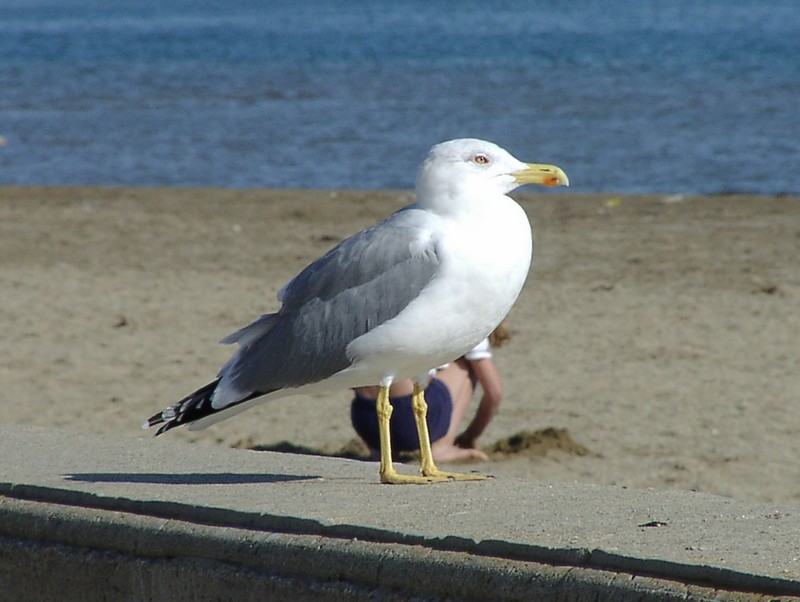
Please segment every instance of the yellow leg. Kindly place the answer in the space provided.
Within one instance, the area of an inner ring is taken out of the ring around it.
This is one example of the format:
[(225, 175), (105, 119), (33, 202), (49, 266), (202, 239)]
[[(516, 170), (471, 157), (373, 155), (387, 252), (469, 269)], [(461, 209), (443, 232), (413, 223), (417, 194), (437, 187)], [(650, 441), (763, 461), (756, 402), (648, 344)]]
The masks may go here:
[(415, 383), (412, 398), (412, 405), (419, 438), (421, 459), (420, 464), (420, 471), (424, 478), (432, 479), (431, 483), (447, 480), (483, 480), (490, 477), (479, 474), (452, 473), (439, 470), (434, 463), (432, 452), (429, 432), (426, 419), (428, 407), (424, 397), (424, 389)]
[(382, 483), (393, 484), (410, 484), (429, 483), (437, 480), (414, 475), (407, 475), (399, 473), (394, 469), (392, 457), (390, 432), (389, 428), (390, 420), (393, 409), (389, 400), (389, 386), (381, 386), (376, 402), (376, 410), (378, 418), (380, 441), (380, 477)]
[(429, 432), (426, 419), (427, 415), (428, 406), (424, 396), (424, 389), (415, 383), (412, 398), (412, 407), (414, 414), (420, 445), (420, 472), (424, 475), (434, 474), (439, 472), (434, 462), (431, 445)]
[(376, 411), (378, 419), (380, 443), (380, 471), (381, 481), (385, 483), (392, 482), (392, 478), (397, 474), (393, 467), (389, 426), (391, 416), (393, 409), (389, 401), (389, 388), (382, 386), (379, 391), (376, 401)]
[[(389, 401), (389, 386), (381, 386), (376, 402), (376, 410), (378, 417), (380, 441), (380, 474), (381, 482), (391, 484), (422, 484), (450, 480), (450, 477), (443, 475), (409, 475), (398, 473), (393, 466), (389, 426), (391, 414), (393, 409)], [(430, 456), (430, 444), (428, 440), (427, 447)]]

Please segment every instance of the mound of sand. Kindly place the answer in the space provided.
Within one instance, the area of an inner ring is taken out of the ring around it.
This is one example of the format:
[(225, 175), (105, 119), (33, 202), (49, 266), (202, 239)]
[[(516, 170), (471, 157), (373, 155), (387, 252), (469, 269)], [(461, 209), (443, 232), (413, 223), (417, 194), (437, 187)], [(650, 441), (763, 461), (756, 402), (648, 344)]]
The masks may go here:
[(581, 456), (589, 455), (590, 451), (585, 447), (574, 440), (567, 429), (550, 427), (535, 431), (522, 431), (509, 437), (499, 440), (484, 450), (492, 461), (501, 461), (514, 456), (522, 456), (533, 458), (545, 456), (551, 451), (556, 451), (567, 454)]

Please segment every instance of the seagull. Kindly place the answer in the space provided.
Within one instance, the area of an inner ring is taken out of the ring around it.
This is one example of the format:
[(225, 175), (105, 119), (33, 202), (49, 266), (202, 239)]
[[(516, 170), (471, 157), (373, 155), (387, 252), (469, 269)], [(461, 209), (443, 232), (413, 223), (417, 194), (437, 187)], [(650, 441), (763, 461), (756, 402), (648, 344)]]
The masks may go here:
[[(486, 337), (510, 311), (526, 280), (532, 256), (532, 230), (524, 210), (506, 194), (524, 184), (570, 185), (566, 173), (554, 165), (524, 163), (493, 143), (476, 139), (456, 139), (433, 146), (417, 173), (415, 202), (395, 212), (385, 220), (345, 239), (290, 280), (277, 294), (281, 307), (274, 313), (265, 314), (220, 341), (240, 346), (219, 372), (216, 379), (146, 420), (142, 428), (160, 425), (157, 435), (186, 423), (192, 431), (203, 428), (272, 399), (297, 394), (378, 384), (381, 388), (375, 405), (380, 423), (380, 482), (396, 484), (485, 479), (484, 475), (444, 472), (434, 464), (427, 426), (424, 388), (432, 369), (462, 355)], [(412, 402), (420, 443), (420, 474), (402, 474), (393, 467), (389, 425), (392, 410), (388, 390), (394, 379), (411, 378), (415, 382)]]

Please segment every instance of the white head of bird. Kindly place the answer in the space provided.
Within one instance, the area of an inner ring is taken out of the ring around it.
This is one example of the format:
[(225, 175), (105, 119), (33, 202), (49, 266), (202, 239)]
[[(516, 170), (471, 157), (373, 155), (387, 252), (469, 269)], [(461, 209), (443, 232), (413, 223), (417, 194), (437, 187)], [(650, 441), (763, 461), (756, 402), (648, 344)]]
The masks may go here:
[(419, 171), (416, 182), (417, 204), (432, 209), (445, 209), (430, 206), (434, 198), (439, 200), (459, 198), (490, 198), (495, 195), (503, 195), (524, 184), (539, 184), (547, 186), (570, 185), (567, 176), (559, 167), (552, 165), (522, 162), (500, 147), (493, 143), (477, 139), (455, 139), (433, 146)]

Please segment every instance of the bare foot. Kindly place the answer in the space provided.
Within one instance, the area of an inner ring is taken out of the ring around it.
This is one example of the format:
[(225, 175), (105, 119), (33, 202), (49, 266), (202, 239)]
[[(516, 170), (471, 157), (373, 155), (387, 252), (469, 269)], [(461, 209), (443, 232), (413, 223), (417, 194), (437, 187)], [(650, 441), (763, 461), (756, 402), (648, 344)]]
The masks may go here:
[(445, 463), (478, 461), (485, 462), (489, 460), (488, 456), (481, 450), (474, 448), (462, 448), (454, 445), (438, 446), (434, 443), (432, 450), (433, 457), (435, 461)]

